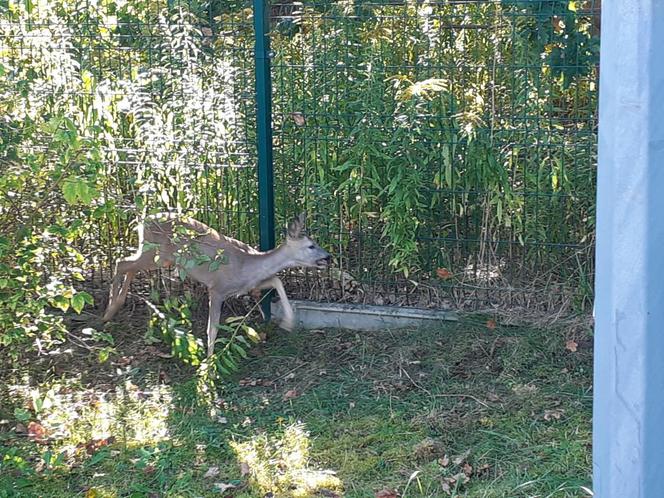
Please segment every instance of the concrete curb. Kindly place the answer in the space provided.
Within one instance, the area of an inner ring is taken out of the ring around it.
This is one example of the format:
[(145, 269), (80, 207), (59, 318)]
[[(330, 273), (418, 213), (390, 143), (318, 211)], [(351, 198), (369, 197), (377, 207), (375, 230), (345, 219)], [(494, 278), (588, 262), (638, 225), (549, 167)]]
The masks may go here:
[[(398, 329), (402, 328), (428, 326), (445, 321), (459, 321), (456, 312), (449, 311), (394, 307), (386, 306), (322, 303), (303, 301), (291, 301), (296, 317), (296, 327), (304, 329), (337, 328), (368, 331), (373, 330)], [(278, 323), (283, 315), (281, 306), (279, 302), (272, 304), (272, 318)]]

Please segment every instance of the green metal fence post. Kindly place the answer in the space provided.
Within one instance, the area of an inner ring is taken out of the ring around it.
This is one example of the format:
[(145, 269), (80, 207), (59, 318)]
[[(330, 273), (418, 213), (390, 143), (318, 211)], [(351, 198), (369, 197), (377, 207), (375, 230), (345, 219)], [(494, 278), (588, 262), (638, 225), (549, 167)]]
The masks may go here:
[[(258, 168), (260, 249), (264, 251), (274, 248), (275, 244), (274, 215), (274, 189), (272, 147), (271, 97), (270, 49), (269, 36), (269, 17), (268, 0), (254, 0), (255, 58), (256, 68), (257, 136)], [(270, 320), (270, 301), (268, 297), (263, 304), (263, 310), (266, 320)]]

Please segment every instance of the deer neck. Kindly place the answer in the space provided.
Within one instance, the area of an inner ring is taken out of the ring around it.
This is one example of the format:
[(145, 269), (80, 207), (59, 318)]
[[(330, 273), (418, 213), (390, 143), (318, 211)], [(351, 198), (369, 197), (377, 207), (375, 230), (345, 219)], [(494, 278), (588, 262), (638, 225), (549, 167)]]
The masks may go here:
[(282, 244), (275, 249), (258, 254), (254, 256), (256, 266), (255, 271), (255, 276), (260, 279), (266, 279), (287, 268), (296, 266), (286, 244)]

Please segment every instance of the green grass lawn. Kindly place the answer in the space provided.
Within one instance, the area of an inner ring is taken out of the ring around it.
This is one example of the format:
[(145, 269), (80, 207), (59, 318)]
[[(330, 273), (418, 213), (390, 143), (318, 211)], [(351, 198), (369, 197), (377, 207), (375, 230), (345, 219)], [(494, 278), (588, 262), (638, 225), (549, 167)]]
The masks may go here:
[(95, 353), (82, 349), (33, 360), (23, 368), (4, 372), (0, 395), (0, 497), (130, 496), (135, 497), (223, 496), (240, 498), (273, 496), (422, 497), (588, 497), (590, 474), (592, 350), (590, 338), (576, 336), (577, 351), (568, 350), (564, 332), (450, 323), (431, 330), (361, 333), (338, 330), (271, 332), (266, 342), (254, 348), (238, 375), (225, 381), (215, 402), (207, 405), (198, 397), (194, 371), (167, 357), (165, 347), (144, 345), (139, 331), (116, 327), (117, 354), (98, 366)]

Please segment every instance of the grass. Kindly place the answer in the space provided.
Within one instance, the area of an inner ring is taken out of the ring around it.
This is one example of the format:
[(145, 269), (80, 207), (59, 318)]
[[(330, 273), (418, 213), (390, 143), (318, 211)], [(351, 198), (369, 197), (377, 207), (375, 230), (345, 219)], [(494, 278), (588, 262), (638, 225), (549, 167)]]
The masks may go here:
[(35, 359), (29, 366), (2, 373), (7, 382), (0, 389), (0, 496), (173, 497), (224, 496), (240, 498), (272, 496), (316, 496), (389, 497), (586, 497), (590, 479), (591, 355), (590, 340), (577, 338), (578, 351), (568, 351), (563, 332), (499, 327), (494, 330), (471, 324), (447, 324), (434, 329), (396, 332), (360, 333), (339, 330), (275, 332), (253, 350), (239, 375), (226, 381), (214, 403), (204, 404), (197, 394), (194, 371), (165, 356), (160, 346), (151, 350), (140, 340), (140, 333), (125, 327), (116, 331), (117, 353), (100, 366), (94, 354), (83, 349)]

